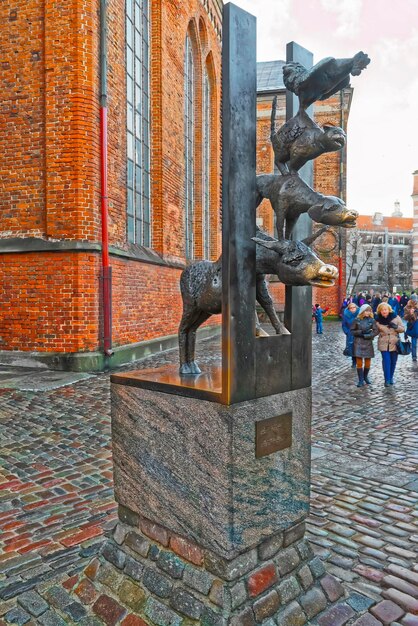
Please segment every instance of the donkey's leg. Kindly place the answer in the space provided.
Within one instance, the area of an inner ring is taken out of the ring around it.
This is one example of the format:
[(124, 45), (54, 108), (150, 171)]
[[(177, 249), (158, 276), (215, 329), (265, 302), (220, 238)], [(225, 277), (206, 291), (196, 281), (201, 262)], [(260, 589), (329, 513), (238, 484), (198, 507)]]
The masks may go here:
[(264, 277), (257, 277), (256, 286), (256, 298), (259, 303), (265, 311), (269, 318), (277, 334), (289, 334), (289, 332), (284, 325), (280, 320), (277, 315), (274, 305), (273, 301), (268, 290), (267, 283)]
[(200, 374), (201, 371), (195, 360), (195, 355), (196, 333), (197, 329), (211, 316), (211, 314), (200, 311), (198, 316), (192, 324), (189, 330), (188, 337), (188, 351), (191, 374)]
[(187, 361), (186, 347), (187, 343), (187, 330), (186, 326), (184, 322), (184, 316), (183, 316), (180, 324), (178, 334), (179, 349), (180, 371), (184, 365)]
[(180, 367), (180, 374), (190, 374), (189, 336), (191, 326), (198, 312), (194, 307), (183, 307), (183, 313), (179, 327), (178, 334), (179, 347)]

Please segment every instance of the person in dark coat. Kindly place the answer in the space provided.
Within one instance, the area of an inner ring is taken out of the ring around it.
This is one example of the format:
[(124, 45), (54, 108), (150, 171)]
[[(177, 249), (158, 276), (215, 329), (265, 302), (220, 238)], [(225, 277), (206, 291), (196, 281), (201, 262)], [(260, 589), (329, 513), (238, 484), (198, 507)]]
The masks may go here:
[(382, 302), (377, 309), (376, 318), (377, 327), (379, 332), (378, 347), (382, 355), (382, 364), (385, 382), (385, 387), (395, 384), (393, 378), (396, 366), (398, 356), (397, 349), (397, 343), (399, 339), (399, 334), (405, 330), (400, 317), (394, 312), (389, 304)]
[(352, 356), (352, 367), (356, 367), (356, 359), (354, 356), (353, 347), (354, 349), (354, 337), (351, 332), (351, 326), (358, 314), (359, 308), (355, 303), (351, 302), (345, 309), (343, 313), (342, 320), (342, 329), (346, 337), (346, 345), (344, 353), (348, 356)]
[(409, 300), (407, 295), (404, 291), (399, 301), (399, 308), (400, 306), (399, 312), (399, 314), (402, 318), (403, 316), (404, 309), (408, 302), (408, 300)]
[(405, 336), (411, 337), (411, 347), (412, 359), (415, 363), (417, 360), (417, 352), (418, 330), (418, 302), (415, 294), (413, 294), (404, 309), (404, 319), (407, 323), (407, 327), (405, 332)]
[(381, 302), (381, 300), (380, 293), (376, 293), (373, 298), (371, 304), (373, 312), (375, 313), (377, 309), (377, 307)]
[(371, 361), (374, 356), (373, 340), (379, 333), (376, 322), (373, 317), (373, 312), (371, 307), (367, 304), (363, 304), (360, 308), (357, 317), (353, 322), (350, 330), (354, 338), (354, 355), (356, 358), (356, 363), (358, 378), (357, 386), (360, 387), (372, 384), (368, 377)]
[(342, 320), (344, 312), (348, 306), (350, 302), (349, 298), (348, 297), (343, 300), (343, 301), (339, 311), (339, 316)]

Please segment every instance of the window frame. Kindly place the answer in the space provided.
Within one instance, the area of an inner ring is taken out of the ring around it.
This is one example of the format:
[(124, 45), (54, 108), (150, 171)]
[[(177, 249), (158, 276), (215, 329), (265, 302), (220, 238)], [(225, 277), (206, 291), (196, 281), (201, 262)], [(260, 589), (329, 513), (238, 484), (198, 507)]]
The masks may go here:
[(211, 256), (211, 171), (210, 148), (212, 136), (212, 116), (211, 118), (212, 88), (211, 82), (207, 66), (203, 70), (202, 91), (202, 160), (203, 164), (202, 171), (202, 238), (203, 258), (209, 260)]
[(127, 116), (126, 125), (127, 157), (126, 192), (127, 242), (150, 248), (152, 244), (151, 170), (150, 84), (150, 0), (126, 0), (125, 30), (126, 42), (126, 112)]
[(196, 128), (196, 69), (191, 35), (187, 32), (185, 42), (184, 65), (184, 162), (185, 166), (184, 179), (184, 212), (185, 240), (185, 257), (188, 261), (194, 258), (194, 219), (195, 215), (194, 211), (195, 189), (195, 152), (196, 140), (195, 136)]

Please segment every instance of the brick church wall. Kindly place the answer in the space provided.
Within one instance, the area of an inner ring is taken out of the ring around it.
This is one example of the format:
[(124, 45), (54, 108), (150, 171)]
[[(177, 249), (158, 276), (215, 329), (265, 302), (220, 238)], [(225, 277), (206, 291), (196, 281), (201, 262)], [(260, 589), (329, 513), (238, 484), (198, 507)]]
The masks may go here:
[[(7, 25), (1, 32), (2, 60), (0, 123), (0, 162), (2, 185), (0, 189), (0, 239), (11, 240), (23, 251), (0, 255), (0, 290), (4, 303), (0, 313), (0, 350), (71, 352), (100, 350), (101, 342), (100, 294), (100, 247), (101, 227), (100, 204), (99, 79), (99, 1), (78, 0), (69, 3), (62, 0), (17, 0), (12, 7), (1, 4), (2, 23)], [(113, 344), (118, 346), (176, 333), (181, 314), (179, 275), (184, 263), (184, 219), (183, 215), (184, 143), (183, 58), (187, 28), (193, 41), (197, 82), (201, 82), (203, 68), (206, 64), (212, 85), (212, 145), (210, 180), (211, 202), (211, 258), (216, 258), (220, 249), (220, 13), (218, 0), (186, 0), (180, 4), (164, 0), (151, 3), (151, 96), (153, 249), (161, 256), (161, 266), (138, 260), (138, 248), (127, 243), (126, 205), (125, 0), (108, 0), (108, 88), (109, 238), (113, 276)], [(52, 244), (74, 242), (73, 249), (62, 251), (24, 251), (33, 241)], [(195, 257), (202, 258), (202, 203), (196, 202)], [(202, 146), (202, 89), (197, 87), (196, 152)], [(202, 195), (201, 164), (196, 162), (196, 195)], [(88, 242), (93, 249), (87, 252), (74, 251), (74, 246)]]

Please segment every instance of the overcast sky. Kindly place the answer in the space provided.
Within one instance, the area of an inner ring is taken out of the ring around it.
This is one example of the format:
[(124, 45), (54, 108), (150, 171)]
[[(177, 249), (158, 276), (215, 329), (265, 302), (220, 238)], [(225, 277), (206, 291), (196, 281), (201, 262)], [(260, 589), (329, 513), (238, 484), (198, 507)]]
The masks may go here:
[(399, 199), (403, 216), (412, 216), (412, 172), (418, 169), (418, 0), (234, 0), (234, 3), (257, 17), (257, 61), (285, 59), (286, 42), (295, 41), (314, 53), (314, 64), (326, 56), (351, 57), (361, 49), (371, 57), (371, 63), (360, 76), (350, 78), (354, 93), (348, 127), (348, 205), (364, 214), (371, 214), (378, 210), (390, 216), (395, 201)]

